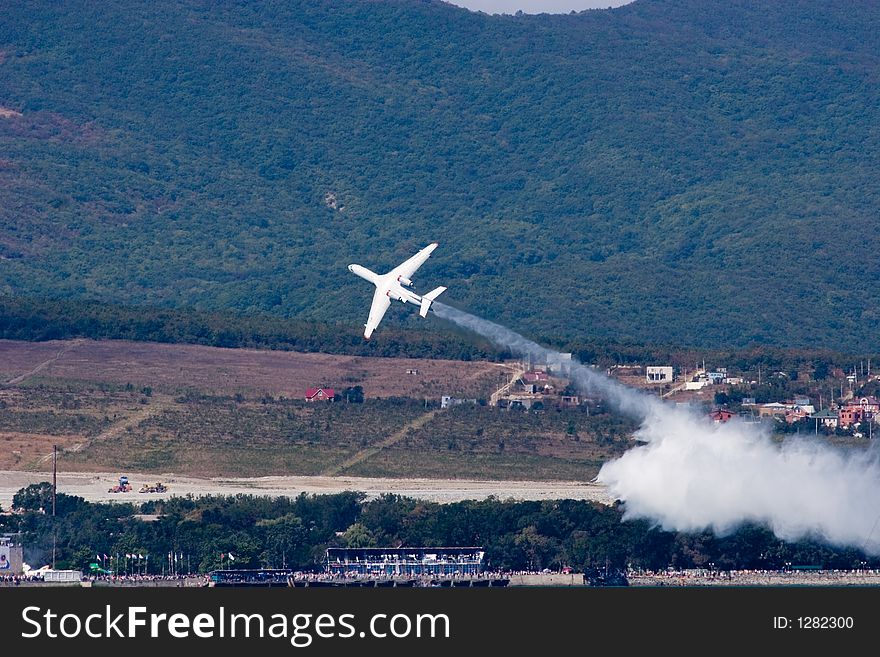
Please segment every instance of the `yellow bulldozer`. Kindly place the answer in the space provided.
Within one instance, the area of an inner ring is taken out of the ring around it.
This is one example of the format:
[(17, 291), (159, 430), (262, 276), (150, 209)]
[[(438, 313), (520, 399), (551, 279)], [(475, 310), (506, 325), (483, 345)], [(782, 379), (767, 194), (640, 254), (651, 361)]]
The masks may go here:
[(167, 486), (160, 482), (156, 482), (155, 484), (144, 484), (139, 492), (142, 493), (162, 493), (167, 492), (168, 489)]

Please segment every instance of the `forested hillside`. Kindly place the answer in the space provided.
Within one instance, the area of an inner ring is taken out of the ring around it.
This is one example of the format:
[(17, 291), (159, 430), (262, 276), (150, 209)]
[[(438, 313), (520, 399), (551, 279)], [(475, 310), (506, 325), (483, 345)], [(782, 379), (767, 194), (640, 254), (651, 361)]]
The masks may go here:
[[(615, 339), (700, 346), (779, 345), (869, 350), (880, 327), (877, 213), (880, 208), (880, 4), (870, 1), (639, 0), (619, 9), (558, 16), (486, 16), (435, 1), (397, 0), (206, 2), (73, 1), (7, 3), (0, 15), (0, 294), (239, 313), (362, 325), (372, 290), (344, 267), (354, 261), (382, 271), (434, 239), (442, 245), (417, 276), (416, 288), (449, 285), (443, 300), (503, 322), (538, 339), (571, 340)], [(408, 310), (394, 307), (383, 324), (421, 326)]]

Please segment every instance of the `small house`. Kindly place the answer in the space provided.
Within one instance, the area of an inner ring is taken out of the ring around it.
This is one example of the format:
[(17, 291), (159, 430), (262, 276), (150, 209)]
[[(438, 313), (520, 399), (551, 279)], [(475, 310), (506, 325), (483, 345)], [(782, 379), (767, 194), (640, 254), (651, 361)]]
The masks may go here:
[(545, 371), (535, 370), (533, 371), (528, 371), (523, 374), (522, 377), (523, 382), (528, 383), (533, 383), (544, 382), (548, 381), (548, 375)]
[(824, 426), (832, 429), (836, 429), (839, 423), (838, 413), (834, 411), (826, 409), (813, 414), (809, 417), (820, 423)]
[(842, 428), (847, 428), (852, 425), (860, 423), (863, 419), (863, 412), (860, 406), (853, 405), (840, 408), (838, 414), (838, 425)]
[(669, 383), (673, 381), (673, 366), (648, 366), (646, 369), (646, 383)]
[(335, 392), (333, 388), (328, 388), (316, 387), (314, 388), (308, 388), (306, 392), (305, 399), (307, 402), (324, 401), (333, 401), (335, 397)]

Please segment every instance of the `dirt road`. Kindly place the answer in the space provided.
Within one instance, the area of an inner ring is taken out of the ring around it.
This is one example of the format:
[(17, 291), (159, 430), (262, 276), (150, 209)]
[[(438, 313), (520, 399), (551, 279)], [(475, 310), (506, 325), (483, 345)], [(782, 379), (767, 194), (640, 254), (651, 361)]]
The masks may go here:
[(323, 476), (330, 477), (336, 476), (373, 457), (381, 451), (393, 446), (407, 436), (410, 431), (414, 432), (426, 424), (440, 412), (438, 409), (424, 414), (411, 421), (389, 437), (373, 446), (361, 450), (343, 463), (339, 465), (330, 467), (321, 473)]
[(3, 384), (9, 386), (19, 384), (27, 379), (40, 373), (63, 357), (69, 350), (83, 342), (84, 341), (78, 339), (67, 342), (63, 342), (59, 351), (49, 358), (39, 363), (28, 371), (12, 378), (7, 381)]
[[(221, 478), (207, 479), (169, 475), (126, 473), (66, 473), (58, 475), (58, 492), (79, 496), (91, 501), (120, 501), (137, 503), (176, 495), (231, 495), (239, 493), (272, 496), (295, 496), (301, 493), (328, 494), (354, 490), (363, 491), (371, 498), (388, 493), (446, 503), (470, 499), (484, 499), (490, 496), (522, 500), (571, 499), (589, 500), (607, 504), (611, 501), (603, 486), (580, 482), (553, 481), (549, 482), (369, 478), (316, 476), (277, 476), (253, 478)], [(51, 472), (0, 471), (0, 505), (5, 511), (10, 508), (13, 495), (20, 489), (30, 484), (51, 480)], [(163, 494), (142, 494), (135, 492), (120, 494), (107, 493), (109, 488), (117, 483), (120, 474), (127, 474), (135, 491), (139, 490), (142, 484), (160, 481), (168, 485), (168, 492)]]

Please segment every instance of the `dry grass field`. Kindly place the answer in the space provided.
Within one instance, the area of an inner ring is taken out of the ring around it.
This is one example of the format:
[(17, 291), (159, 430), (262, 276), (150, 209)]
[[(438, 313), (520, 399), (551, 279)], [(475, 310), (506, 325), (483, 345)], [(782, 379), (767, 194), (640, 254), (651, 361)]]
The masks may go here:
[[(440, 395), (485, 399), (510, 376), (510, 367), (495, 363), (358, 357), (143, 343), (77, 340), (45, 343), (0, 341), (0, 469), (46, 471), (53, 444), (61, 448), (60, 467), (67, 472), (122, 471), (165, 473), (203, 477), (231, 476), (240, 477), (308, 475), (498, 479), (590, 480), (603, 462), (624, 450), (631, 428), (606, 415), (593, 416), (579, 410), (511, 411), (471, 404), (438, 410)], [(365, 403), (308, 403), (303, 399), (305, 388), (318, 385), (342, 388), (358, 385), (364, 389)]]
[(636, 427), (625, 421), (605, 415), (593, 416), (574, 410), (560, 411), (553, 409), (538, 413), (521, 410), (506, 410), (484, 406), (460, 405), (440, 414), (429, 424), (409, 433), (399, 443), (349, 470), (349, 474), (363, 476), (408, 476), (441, 477), (453, 471), (464, 477), (479, 477), (492, 471), (498, 479), (555, 479), (588, 480), (594, 478), (603, 462), (632, 446), (627, 437)]
[[(40, 343), (0, 340), (0, 378), (5, 382), (45, 366), (34, 375), (46, 378), (100, 382), (175, 391), (191, 389), (225, 395), (242, 394), (248, 396), (267, 394), (295, 399), (302, 398), (307, 387), (326, 386), (338, 389), (360, 385), (369, 398), (386, 397), (437, 398), (444, 393), (470, 397), (487, 397), (509, 371), (507, 367), (498, 363), (396, 358), (377, 358), (311, 353), (218, 348), (195, 345), (165, 344), (119, 341), (55, 341)], [(415, 370), (417, 374), (407, 374), (407, 370)]]

